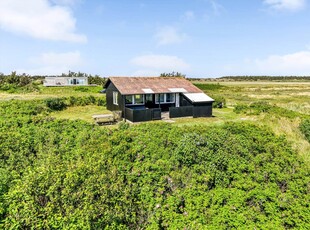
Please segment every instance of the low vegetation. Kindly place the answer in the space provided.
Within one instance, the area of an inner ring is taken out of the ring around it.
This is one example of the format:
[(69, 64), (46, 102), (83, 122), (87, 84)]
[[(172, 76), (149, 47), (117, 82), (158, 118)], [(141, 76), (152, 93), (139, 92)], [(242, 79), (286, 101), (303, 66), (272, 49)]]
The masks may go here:
[(303, 133), (305, 137), (308, 141), (310, 144), (310, 119), (305, 119), (305, 121), (304, 119), (302, 123), (301, 121), (300, 128), (301, 132)]
[(119, 129), (102, 128), (80, 121), (53, 120), (41, 115), (45, 111), (36, 107), (20, 113), (15, 113), (15, 119), (9, 110), (17, 111), (15, 107), (6, 107), (0, 119), (1, 155), (1, 222), (3, 228), (33, 228), (37, 229), (54, 228), (88, 228), (97, 229), (110, 228), (114, 229), (161, 228), (238, 228), (245, 226), (252, 228), (307, 228), (307, 222), (310, 218), (308, 210), (308, 192), (309, 178), (306, 164), (292, 149), (283, 137), (276, 137), (270, 130), (246, 123), (229, 123), (219, 127), (210, 128), (205, 126), (181, 127), (163, 123), (145, 124), (136, 126), (120, 125)]
[(219, 80), (230, 81), (270, 81), (289, 82), (296, 81), (301, 82), (306, 81), (310, 81), (310, 76), (227, 76), (219, 78)]
[(250, 115), (258, 115), (262, 113), (266, 113), (278, 116), (279, 117), (285, 117), (289, 118), (302, 117), (300, 118), (306, 117), (310, 117), (310, 116), (306, 115), (293, 111), (283, 108), (273, 105), (272, 105), (265, 101), (257, 101), (249, 104), (250, 105), (244, 104), (237, 104), (234, 109), (234, 112), (239, 113), (244, 113)]
[[(185, 118), (175, 119), (175, 123), (153, 122), (135, 125), (121, 123), (111, 128), (94, 125), (91, 119), (92, 114), (109, 112), (105, 109), (105, 98), (96, 87), (71, 87), (43, 88), (39, 85), (40, 92), (17, 93), (13, 95), (22, 95), (23, 100), (8, 100), (8, 96), (13, 94), (2, 90), (4, 100), (0, 101), (0, 228), (5, 229), (238, 229), (306, 229), (310, 228), (309, 197), (310, 179), (309, 175), (310, 131), (310, 120), (307, 108), (298, 110), (298, 104), (308, 105), (307, 85), (283, 85), (261, 85), (250, 83), (200, 83), (196, 85), (227, 108), (214, 108), (215, 117), (194, 119)], [(257, 97), (271, 94), (270, 99)], [(282, 90), (289, 92), (284, 99)], [(304, 93), (298, 97), (293, 93)], [(283, 103), (288, 99), (291, 103)]]

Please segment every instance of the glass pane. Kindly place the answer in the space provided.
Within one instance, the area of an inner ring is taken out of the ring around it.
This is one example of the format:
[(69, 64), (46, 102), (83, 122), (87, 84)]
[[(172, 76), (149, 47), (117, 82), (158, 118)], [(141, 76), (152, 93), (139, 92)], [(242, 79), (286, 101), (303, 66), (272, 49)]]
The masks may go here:
[(153, 101), (152, 94), (147, 94), (146, 97), (146, 103), (151, 102)]
[(165, 103), (164, 102), (164, 94), (156, 94), (156, 104), (157, 102), (158, 104), (160, 99), (160, 103)]
[(114, 90), (113, 95), (113, 103), (116, 105), (118, 105), (118, 92), (115, 92)]
[(143, 104), (143, 95), (134, 95), (135, 99), (135, 104)]
[(130, 96), (125, 96), (125, 103), (128, 104), (133, 104), (133, 99), (132, 95), (128, 95)]
[(164, 101), (164, 94), (160, 94), (160, 102), (163, 103)]
[(79, 79), (78, 82), (78, 84), (83, 85), (84, 85), (84, 79)]
[(166, 94), (166, 102), (174, 102), (174, 94)]

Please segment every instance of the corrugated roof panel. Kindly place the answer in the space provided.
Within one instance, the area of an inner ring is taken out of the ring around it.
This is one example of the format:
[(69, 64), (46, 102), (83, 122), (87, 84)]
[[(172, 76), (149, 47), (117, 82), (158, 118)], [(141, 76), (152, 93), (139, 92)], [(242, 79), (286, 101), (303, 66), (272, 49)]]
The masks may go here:
[(200, 102), (212, 102), (215, 100), (213, 99), (204, 93), (183, 93), (184, 96), (190, 100), (190, 101), (195, 103), (195, 102), (199, 103)]
[(142, 89), (151, 89), (155, 93), (168, 93), (173, 92), (169, 89), (180, 89), (180, 91), (176, 91), (174, 92), (202, 93), (202, 91), (190, 82), (184, 78), (154, 77), (109, 77), (110, 80), (123, 95), (139, 94), (143, 94), (146, 92)]

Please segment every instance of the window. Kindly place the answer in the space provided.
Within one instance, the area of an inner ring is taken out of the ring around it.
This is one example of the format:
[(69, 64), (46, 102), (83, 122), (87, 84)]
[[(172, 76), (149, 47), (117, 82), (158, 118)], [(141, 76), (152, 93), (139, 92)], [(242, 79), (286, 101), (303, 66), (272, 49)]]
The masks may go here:
[(174, 103), (175, 101), (175, 94), (171, 93), (166, 93), (168, 94), (156, 94), (155, 97), (156, 104), (163, 103)]
[(85, 79), (77, 79), (77, 84), (81, 85), (85, 85)]
[(146, 104), (150, 104), (153, 103), (153, 95), (151, 94), (146, 94), (145, 96), (145, 100)]
[(144, 96), (141, 94), (137, 94), (139, 95), (129, 95), (125, 96), (125, 104), (130, 105), (144, 104)]
[(143, 104), (144, 100), (143, 97), (144, 96), (140, 94), (138, 95), (134, 95), (134, 103), (137, 104)]
[(174, 103), (175, 101), (175, 94), (169, 93), (167, 93), (166, 96), (166, 102), (169, 103)]
[(70, 85), (86, 85), (86, 83), (85, 79), (71, 78), (72, 79), (67, 79), (67, 83)]
[(165, 102), (165, 94), (156, 94), (155, 96), (155, 100), (158, 105), (160, 103), (158, 102), (163, 103)]
[(117, 91), (113, 91), (113, 103), (114, 105), (118, 105), (118, 92)]
[(133, 99), (132, 95), (129, 95), (125, 96), (125, 104), (133, 104)]

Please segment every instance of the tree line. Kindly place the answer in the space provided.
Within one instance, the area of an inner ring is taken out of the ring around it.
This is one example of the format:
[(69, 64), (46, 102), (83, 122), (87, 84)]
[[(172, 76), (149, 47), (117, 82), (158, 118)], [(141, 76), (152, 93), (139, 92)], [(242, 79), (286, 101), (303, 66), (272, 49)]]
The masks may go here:
[[(17, 74), (14, 70), (12, 73), (7, 75), (0, 73), (0, 90), (7, 91), (33, 91), (38, 90), (38, 86), (43, 84), (43, 80), (47, 77), (52, 77), (50, 76), (36, 75), (32, 76), (24, 73), (22, 74)], [(103, 86), (105, 83), (107, 79), (98, 75), (94, 75), (79, 72), (75, 72), (69, 71), (68, 75), (64, 73), (62, 75), (53, 77), (87, 77), (88, 79), (88, 83), (90, 84), (99, 85)]]

